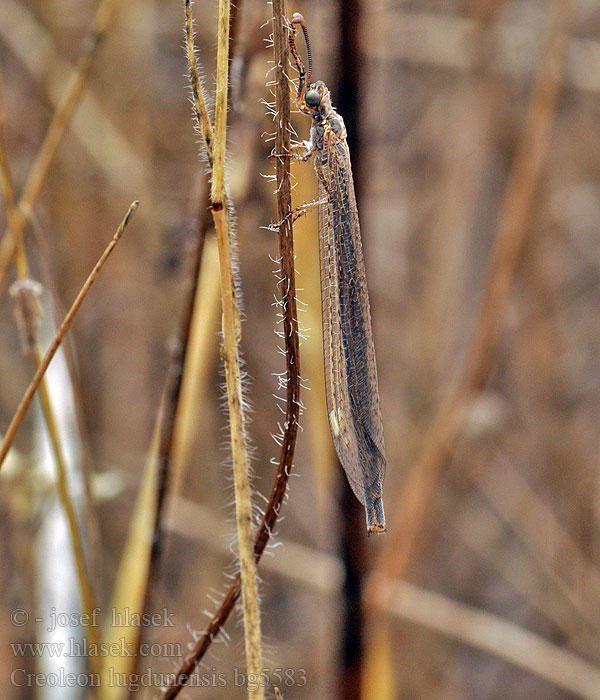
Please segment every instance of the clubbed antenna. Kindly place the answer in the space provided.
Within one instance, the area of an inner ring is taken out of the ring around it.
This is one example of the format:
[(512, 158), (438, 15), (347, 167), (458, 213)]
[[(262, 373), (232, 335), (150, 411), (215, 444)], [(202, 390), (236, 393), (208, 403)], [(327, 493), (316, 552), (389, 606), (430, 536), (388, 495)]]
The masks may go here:
[(306, 79), (309, 86), (312, 81), (312, 59), (309, 39), (308, 32), (303, 16), (299, 13), (294, 13), (291, 22), (292, 25), (297, 24), (301, 26), (303, 33), (305, 41), (307, 57), (308, 69)]
[[(289, 45), (290, 51), (295, 61), (299, 74), (298, 85), (296, 97), (296, 103), (301, 112), (304, 106), (303, 101), (307, 86), (310, 86), (312, 77), (312, 61), (308, 33), (303, 16), (299, 13), (294, 13), (289, 25)], [(296, 26), (294, 26), (299, 24), (302, 28), (306, 44), (308, 67), (308, 72), (306, 72), (304, 65), (297, 51), (295, 40)]]

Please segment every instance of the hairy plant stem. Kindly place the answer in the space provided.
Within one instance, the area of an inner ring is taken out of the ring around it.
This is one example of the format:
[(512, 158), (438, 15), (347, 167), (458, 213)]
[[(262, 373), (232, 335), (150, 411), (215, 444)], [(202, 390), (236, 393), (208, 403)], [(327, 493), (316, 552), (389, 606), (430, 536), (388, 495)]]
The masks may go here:
[[(254, 540), (254, 560), (259, 561), (275, 526), (286, 491), (295, 449), (300, 411), (300, 382), (299, 349), (292, 228), (289, 158), (279, 158), (276, 163), (277, 185), (277, 201), (279, 228), (279, 247), (281, 259), (281, 288), (283, 308), (287, 390), (284, 430), (280, 451), (279, 461), (266, 508)], [(289, 85), (286, 73), (288, 62), (288, 40), (284, 0), (273, 0), (273, 26), (275, 59), (276, 121), (277, 132), (276, 153), (288, 153), (290, 149), (290, 102)], [(173, 682), (162, 695), (162, 700), (174, 699), (187, 683), (196, 666), (200, 661), (227, 620), (241, 592), (241, 580), (239, 572), (231, 583), (215, 613), (204, 629), (190, 654), (184, 659)]]
[[(262, 659), (260, 613), (256, 565), (253, 554), (252, 509), (244, 404), (242, 389), (240, 358), (241, 323), (234, 276), (231, 243), (231, 221), (225, 193), (225, 172), (230, 16), (230, 0), (219, 0), (216, 92), (215, 109), (214, 148), (211, 189), (211, 211), (215, 225), (219, 255), (221, 282), (223, 338), (223, 354), (226, 382), (233, 469), (234, 491), (241, 585), (247, 672), (249, 677), (260, 678), (263, 668)], [(247, 686), (248, 697), (252, 700), (264, 700), (264, 689), (262, 682)]]

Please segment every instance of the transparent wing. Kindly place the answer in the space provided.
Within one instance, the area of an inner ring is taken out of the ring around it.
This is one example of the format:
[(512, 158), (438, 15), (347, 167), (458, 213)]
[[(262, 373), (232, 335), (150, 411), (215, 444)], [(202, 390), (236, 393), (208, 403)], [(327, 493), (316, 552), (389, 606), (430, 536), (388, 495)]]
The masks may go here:
[(373, 499), (381, 497), (385, 468), (385, 453), (368, 295), (358, 216), (347, 143), (329, 131), (325, 131), (322, 149), (316, 155), (315, 164), (319, 178), (320, 196), (324, 203), (319, 207), (320, 252), (321, 256), (321, 284), (327, 404), (331, 431), (335, 447), (350, 484), (357, 497), (368, 509)]

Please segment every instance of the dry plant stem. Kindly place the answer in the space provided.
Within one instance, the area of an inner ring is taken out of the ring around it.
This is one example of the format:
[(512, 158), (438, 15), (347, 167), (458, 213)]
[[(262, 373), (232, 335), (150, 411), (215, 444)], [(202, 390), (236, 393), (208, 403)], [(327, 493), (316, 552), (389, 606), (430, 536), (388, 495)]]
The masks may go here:
[[(267, 506), (254, 540), (254, 556), (257, 563), (260, 559), (277, 520), (286, 491), (287, 484), (292, 465), (297, 435), (300, 406), (299, 400), (300, 386), (299, 347), (295, 287), (293, 244), (291, 222), (291, 193), (289, 175), (289, 159), (283, 158), (277, 161), (277, 198), (281, 263), (281, 285), (284, 316), (284, 336), (286, 359), (287, 392), (284, 431), (278, 467), (273, 483)], [(288, 56), (285, 7), (283, 0), (273, 0), (277, 122), (276, 153), (289, 152), (290, 140), (289, 121), (290, 107), (289, 84), (285, 73), (288, 62)], [(162, 700), (174, 699), (187, 683), (191, 674), (228, 618), (241, 592), (240, 576), (238, 573), (230, 585), (217, 610), (203, 631), (190, 654), (181, 665), (173, 683), (162, 696)]]
[(135, 201), (130, 207), (125, 217), (119, 226), (113, 238), (106, 248), (91, 272), (66, 315), (52, 342), (45, 354), (18, 407), (7, 429), (0, 447), (0, 469), (11, 446), (17, 431), (36, 391), (49, 365), (71, 325), (80, 306), (104, 264), (121, 237), (131, 217), (137, 208), (139, 202)]
[(226, 0), (219, 0), (217, 57), (216, 70), (215, 119), (213, 156), (214, 160), (212, 169), (211, 190), (212, 209), (218, 211), (224, 207), (225, 191), (225, 164), (228, 97), (229, 61), (229, 40), (230, 2)]
[(50, 167), (70, 119), (86, 86), (94, 59), (98, 49), (106, 33), (114, 11), (119, 4), (119, 0), (102, 0), (99, 6), (91, 26), (84, 40), (81, 54), (61, 100), (57, 107), (30, 172), (18, 203), (16, 218), (12, 227), (13, 233), (7, 228), (0, 243), (0, 293), (4, 284), (8, 267), (15, 251), (16, 241), (15, 236), (23, 233), (29, 212), (36, 204), (41, 192)]
[[(212, 165), (212, 129), (207, 112), (195, 57), (194, 36), (194, 27), (190, 0), (185, 1), (185, 35), (186, 55), (188, 60), (190, 83), (192, 88), (194, 113), (198, 130), (201, 132), (208, 160)], [(190, 294), (184, 313), (190, 313), (190, 327), (187, 333), (192, 335), (196, 319), (203, 316), (194, 312), (199, 296), (207, 291), (199, 285), (201, 268), (204, 264), (204, 242), (206, 233), (212, 226), (211, 210), (205, 206), (209, 196), (210, 184), (203, 178), (202, 191), (198, 198), (197, 225), (197, 242), (202, 247), (197, 249), (195, 264), (196, 268), (190, 289)], [(181, 389), (182, 397), (175, 408), (177, 412), (173, 438), (174, 442), (171, 456), (174, 481), (173, 486), (174, 494), (178, 493), (178, 483), (181, 477), (182, 464), (181, 453), (183, 435), (190, 430), (188, 418), (182, 414), (186, 412), (185, 402), (197, 400), (190, 395), (193, 378), (186, 389), (187, 376)], [(231, 7), (230, 26), (230, 53), (234, 53), (242, 1), (238, 0), (237, 4)], [(186, 346), (193, 340), (182, 334)], [(182, 318), (182, 331), (185, 323)], [(185, 365), (188, 361), (186, 352)], [(201, 296), (203, 307), (205, 301)], [(193, 353), (199, 350), (195, 347)], [(209, 301), (209, 306), (213, 303)]]
[[(239, 563), (242, 588), (242, 600), (247, 673), (260, 679), (263, 667), (262, 660), (260, 613), (258, 594), (258, 580), (253, 551), (252, 510), (246, 431), (240, 362), (241, 323), (234, 276), (231, 246), (231, 222), (225, 194), (225, 171), (229, 46), (230, 0), (219, 0), (214, 142), (211, 188), (211, 211), (215, 225), (219, 255), (223, 317), (223, 349), (232, 457)], [(260, 683), (248, 686), (248, 698), (264, 699), (264, 686)]]
[(425, 441), (425, 446), (404, 487), (389, 536), (382, 551), (378, 568), (391, 578), (401, 578), (405, 573), (418, 536), (425, 522), (431, 500), (444, 466), (452, 453), (455, 442), (460, 434), (466, 409), (476, 393), (484, 384), (489, 374), (500, 335), (511, 284), (527, 230), (527, 223), (553, 120), (560, 82), (560, 74), (566, 54), (571, 7), (570, 0), (555, 0), (551, 7), (549, 25), (525, 122), (511, 171), (491, 257), (491, 262), (476, 326), (468, 353), (464, 373), (456, 389), (440, 410)]
[(207, 159), (211, 169), (213, 165), (213, 132), (201, 85), (195, 53), (194, 38), (194, 26), (191, 6), (192, 4), (191, 0), (185, 0), (185, 29), (186, 51), (190, 81), (192, 89), (194, 111), (198, 129), (202, 137)]
[[(39, 387), (39, 395), (41, 407), (56, 465), (57, 475), (57, 492), (67, 520), (78, 582), (80, 591), (83, 611), (92, 619), (91, 614), (95, 607), (95, 597), (86, 562), (82, 535), (77, 517), (76, 509), (67, 482), (67, 468), (60, 440), (58, 426), (45, 379), (42, 375)], [(15, 242), (18, 279), (23, 281), (29, 279), (29, 269), (22, 232), (17, 225), (17, 212), (13, 188), (4, 145), (4, 115), (2, 93), (0, 89), (0, 177), (8, 215), (9, 229)], [(29, 349), (35, 370), (39, 370), (41, 363), (41, 351), (34, 319), (29, 336), (30, 345)], [(91, 644), (96, 645), (100, 642), (96, 629), (93, 625), (86, 625), (86, 633)], [(100, 670), (98, 657), (90, 656), (90, 666), (93, 673)]]
[[(212, 166), (211, 209), (216, 231), (219, 254), (223, 313), (223, 347), (231, 441), (240, 565), (243, 596), (245, 644), (248, 672), (260, 677), (262, 662), (257, 576), (253, 550), (251, 503), (240, 363), (239, 343), (241, 336), (241, 326), (232, 265), (230, 219), (225, 184), (225, 168), (228, 79), (230, 3), (225, 0), (219, 2), (216, 97), (215, 104), (215, 128), (212, 134), (198, 73), (193, 42), (193, 28), (190, 1), (186, 0), (186, 47), (197, 123), (206, 147), (207, 157)], [(249, 696), (262, 699), (264, 689), (260, 686), (253, 692), (249, 690)]]

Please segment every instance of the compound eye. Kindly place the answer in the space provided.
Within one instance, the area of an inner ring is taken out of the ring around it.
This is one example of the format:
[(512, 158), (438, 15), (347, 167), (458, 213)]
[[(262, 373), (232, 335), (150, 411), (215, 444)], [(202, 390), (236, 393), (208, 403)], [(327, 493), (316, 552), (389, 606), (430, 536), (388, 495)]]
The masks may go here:
[(305, 97), (305, 101), (308, 106), (314, 108), (318, 106), (321, 100), (321, 95), (316, 89), (311, 89), (306, 92)]

